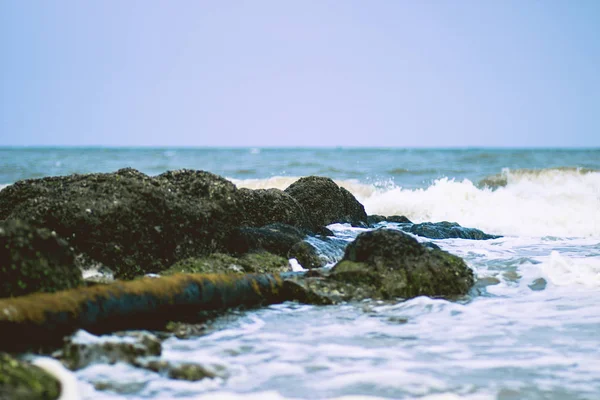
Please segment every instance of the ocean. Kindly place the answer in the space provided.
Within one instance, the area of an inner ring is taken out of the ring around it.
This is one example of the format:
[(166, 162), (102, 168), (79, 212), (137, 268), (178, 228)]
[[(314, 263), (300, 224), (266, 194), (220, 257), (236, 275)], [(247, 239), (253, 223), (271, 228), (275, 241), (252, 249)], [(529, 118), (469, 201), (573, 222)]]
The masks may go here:
[[(194, 382), (177, 381), (124, 364), (95, 364), (75, 373), (82, 399), (280, 399), (362, 398), (425, 399), (599, 399), (600, 391), (600, 149), (400, 149), (322, 148), (290, 149), (260, 148), (0, 148), (0, 188), (21, 179), (89, 172), (108, 172), (130, 166), (150, 175), (181, 168), (208, 170), (232, 180), (238, 187), (283, 189), (300, 177), (311, 175), (328, 176), (353, 193), (369, 214), (404, 215), (415, 222), (450, 221), (504, 237), (485, 241), (456, 239), (432, 240), (443, 249), (462, 257), (474, 271), (478, 281), (467, 298), (455, 302), (421, 297), (401, 302), (366, 301), (332, 306), (314, 306), (286, 303), (253, 310), (233, 311), (213, 320), (208, 334), (190, 339), (169, 338), (162, 344), (164, 360), (194, 362), (225, 369), (227, 377)], [(332, 264), (341, 257), (344, 245), (365, 229), (336, 224), (331, 226), (339, 245), (309, 239)], [(380, 225), (395, 229), (393, 222)]]

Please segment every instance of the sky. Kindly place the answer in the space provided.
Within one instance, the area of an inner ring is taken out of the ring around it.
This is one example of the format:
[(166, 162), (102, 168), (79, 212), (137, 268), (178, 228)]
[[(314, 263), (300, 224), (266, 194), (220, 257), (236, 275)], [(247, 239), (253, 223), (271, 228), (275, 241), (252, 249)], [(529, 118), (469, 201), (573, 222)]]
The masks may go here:
[(70, 145), (75, 146), (309, 146), (436, 147), (600, 147), (600, 0), (472, 0), (410, 0), (338, 1), (316, 0), (193, 1), (107, 0), (93, 2), (6, 0), (0, 2), (0, 146)]

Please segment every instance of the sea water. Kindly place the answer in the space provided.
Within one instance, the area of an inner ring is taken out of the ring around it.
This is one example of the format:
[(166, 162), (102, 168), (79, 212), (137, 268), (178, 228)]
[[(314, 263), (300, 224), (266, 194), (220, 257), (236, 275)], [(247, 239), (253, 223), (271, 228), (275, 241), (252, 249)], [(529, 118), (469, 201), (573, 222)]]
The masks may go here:
[[(364, 204), (368, 214), (404, 215), (415, 222), (448, 220), (504, 237), (486, 241), (454, 239), (432, 241), (442, 248), (465, 259), (479, 280), (468, 296), (457, 302), (421, 297), (401, 302), (364, 301), (333, 306), (316, 306), (288, 303), (252, 310), (230, 312), (211, 322), (207, 335), (189, 339), (170, 338), (163, 343), (164, 360), (191, 362), (225, 369), (225, 377), (194, 382), (177, 381), (123, 364), (96, 364), (76, 372), (81, 399), (213, 399), (347, 398), (450, 399), (600, 399), (600, 149), (329, 149), (28, 148), (0, 149), (0, 184), (5, 185), (21, 179), (76, 173), (111, 171), (129, 166), (151, 175), (178, 168), (204, 169), (231, 179), (238, 187), (283, 189), (299, 177), (310, 175), (329, 176), (351, 191)], [(343, 246), (364, 230), (337, 223), (331, 226), (337, 237), (331, 242), (309, 239), (332, 264), (343, 255)], [(398, 228), (394, 223), (382, 223), (389, 228)], [(109, 390), (96, 390), (108, 383)]]

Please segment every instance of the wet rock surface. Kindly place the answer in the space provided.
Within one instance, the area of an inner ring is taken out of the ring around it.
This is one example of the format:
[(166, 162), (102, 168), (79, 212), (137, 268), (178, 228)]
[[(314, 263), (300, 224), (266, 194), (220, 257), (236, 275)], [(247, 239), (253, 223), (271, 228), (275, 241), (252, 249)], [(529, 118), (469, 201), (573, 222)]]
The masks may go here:
[(360, 234), (355, 240), (347, 246), (343, 259), (333, 267), (330, 273), (324, 277), (310, 277), (302, 279), (292, 279), (298, 300), (322, 304), (328, 301), (335, 302), (348, 300), (410, 298), (422, 295), (435, 297), (440, 296), (457, 296), (466, 294), (474, 282), (473, 274), (461, 258), (438, 249), (426, 247), (407, 234), (395, 230), (380, 229)]
[(279, 223), (276, 223), (258, 228), (242, 228), (238, 231), (237, 235), (233, 236), (229, 243), (228, 249), (236, 254), (243, 254), (248, 252), (265, 251), (287, 258), (296, 258), (300, 264), (307, 268), (314, 268), (323, 266), (326, 263), (320, 259), (315, 248), (308, 243), (304, 242), (307, 232), (296, 227)]
[(409, 227), (402, 229), (416, 235), (433, 239), (440, 239), (457, 238), (475, 240), (486, 240), (500, 238), (501, 236), (487, 234), (478, 229), (461, 227), (458, 223), (444, 221), (435, 223), (427, 222), (418, 224), (414, 224)]
[(131, 331), (124, 333), (116, 333), (110, 336), (98, 336), (92, 335), (84, 331), (79, 331), (74, 335), (67, 339), (61, 351), (55, 354), (63, 363), (66, 367), (72, 370), (76, 370), (84, 368), (92, 364), (99, 363), (104, 363), (113, 364), (117, 362), (124, 362), (130, 364), (134, 364), (138, 358), (142, 357), (157, 356), (161, 354), (162, 349), (160, 341), (156, 336), (148, 332), (140, 331)]
[(74, 254), (66, 241), (62, 240), (54, 233), (47, 229), (34, 227), (20, 220), (12, 220), (8, 221), (0, 221), (0, 298), (25, 295), (36, 292), (53, 292), (76, 287), (82, 284), (82, 276), (81, 271), (75, 264)]
[(367, 216), (363, 205), (357, 201), (355, 197), (347, 190), (337, 185), (334, 181), (329, 178), (312, 176), (300, 178), (300, 179), (285, 189), (285, 192), (294, 198), (302, 205), (309, 215), (312, 221), (314, 226), (323, 226), (335, 223), (349, 223), (355, 226), (368, 226)]
[(5, 353), (0, 353), (0, 400), (53, 400), (59, 397), (61, 390), (60, 383), (52, 376), (40, 368), (25, 362), (19, 360)]

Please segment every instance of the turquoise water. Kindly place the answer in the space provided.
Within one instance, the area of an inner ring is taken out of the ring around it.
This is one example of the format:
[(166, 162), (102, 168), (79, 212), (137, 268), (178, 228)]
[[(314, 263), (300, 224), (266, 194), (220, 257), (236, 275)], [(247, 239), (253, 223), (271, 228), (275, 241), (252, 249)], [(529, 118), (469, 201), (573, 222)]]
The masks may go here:
[[(440, 247), (464, 258), (479, 281), (468, 297), (456, 302), (420, 297), (408, 301), (384, 303), (369, 301), (332, 306), (310, 306), (288, 303), (257, 310), (233, 312), (215, 320), (208, 335), (184, 340), (170, 338), (164, 344), (163, 358), (175, 362), (182, 361), (224, 367), (227, 377), (193, 383), (176, 381), (122, 364), (113, 365), (97, 364), (76, 372), (82, 399), (97, 399), (336, 398), (350, 396), (403, 399), (600, 399), (600, 149), (576, 150), (543, 150), (299, 149), (0, 149), (0, 184), (9, 184), (19, 179), (84, 172), (112, 171), (129, 165), (151, 175), (178, 168), (204, 169), (231, 178), (239, 187), (285, 187), (302, 175), (327, 175), (352, 192), (365, 206), (368, 213), (405, 215), (416, 222), (449, 220), (505, 237), (489, 241), (435, 240)], [(330, 226), (341, 246), (309, 239), (333, 263), (340, 257), (343, 245), (363, 230), (340, 224)], [(110, 381), (110, 390), (94, 389)]]
[(159, 174), (167, 170), (185, 168), (207, 170), (223, 176), (240, 179), (316, 175), (374, 183), (391, 180), (405, 187), (423, 187), (440, 177), (466, 178), (476, 182), (485, 177), (499, 173), (503, 168), (520, 169), (534, 169), (572, 166), (600, 170), (600, 149), (568, 150), (552, 149), (542, 150), (520, 149), (513, 150), (495, 149), (335, 149), (249, 149), (124, 148), (0, 148), (0, 184), (11, 183), (21, 179), (36, 178), (52, 175), (64, 175), (73, 173), (106, 172), (129, 166), (151, 175)]

